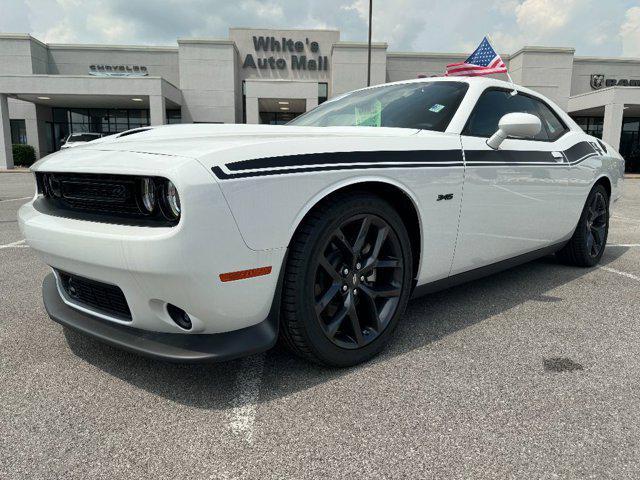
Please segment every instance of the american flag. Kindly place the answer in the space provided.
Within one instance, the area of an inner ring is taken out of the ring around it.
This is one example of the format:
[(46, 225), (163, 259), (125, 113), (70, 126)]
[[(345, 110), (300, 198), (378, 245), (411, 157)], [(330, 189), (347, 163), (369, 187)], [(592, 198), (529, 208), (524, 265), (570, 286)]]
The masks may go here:
[(497, 73), (507, 73), (507, 69), (500, 56), (495, 51), (485, 36), (477, 49), (463, 62), (450, 64), (446, 65), (446, 72), (445, 76), (480, 76)]

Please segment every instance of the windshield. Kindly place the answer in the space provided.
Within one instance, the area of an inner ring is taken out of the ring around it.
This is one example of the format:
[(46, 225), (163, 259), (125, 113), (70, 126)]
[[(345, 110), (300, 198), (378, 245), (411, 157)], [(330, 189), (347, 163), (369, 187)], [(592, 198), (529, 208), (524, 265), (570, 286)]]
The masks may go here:
[(67, 140), (67, 142), (86, 142), (94, 140), (101, 137), (101, 135), (97, 133), (80, 133), (78, 134), (71, 134)]
[(288, 123), (288, 125), (325, 127), (332, 126), (353, 126), (390, 127), (444, 131), (456, 111), (468, 88), (467, 82), (439, 81), (400, 84), (384, 86), (353, 92), (326, 102), (314, 109)]

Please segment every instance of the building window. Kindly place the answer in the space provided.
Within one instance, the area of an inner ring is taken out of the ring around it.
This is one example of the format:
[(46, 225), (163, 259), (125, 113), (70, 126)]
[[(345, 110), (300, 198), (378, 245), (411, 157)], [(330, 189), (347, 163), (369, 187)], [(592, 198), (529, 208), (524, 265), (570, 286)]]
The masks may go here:
[(10, 120), (11, 140), (12, 144), (27, 144), (26, 124), (24, 119), (18, 119), (14, 120)]
[(287, 123), (297, 117), (301, 113), (291, 112), (260, 112), (259, 115), (261, 124), (276, 125), (283, 125)]
[(179, 109), (175, 109), (177, 110), (166, 110), (166, 116), (168, 125), (169, 124), (178, 124), (182, 123), (181, 110)]
[(603, 123), (603, 117), (573, 117), (574, 121), (588, 134), (598, 138), (602, 139)]
[(328, 96), (328, 83), (318, 83), (318, 105), (322, 104), (323, 102), (327, 100)]
[(629, 173), (636, 173), (640, 172), (640, 117), (628, 117), (623, 119), (623, 121), (619, 151), (625, 160), (626, 166), (626, 171)]
[[(620, 140), (619, 152), (625, 160), (625, 168), (627, 173), (636, 173), (640, 172), (640, 118), (636, 117), (624, 117), (623, 121)], [(577, 124), (588, 134), (601, 139), (603, 131), (603, 117), (573, 117)]]
[(58, 150), (70, 133), (94, 132), (109, 135), (122, 132), (129, 129), (150, 126), (149, 109), (110, 109), (88, 108), (52, 108), (53, 120), (53, 144), (54, 150)]

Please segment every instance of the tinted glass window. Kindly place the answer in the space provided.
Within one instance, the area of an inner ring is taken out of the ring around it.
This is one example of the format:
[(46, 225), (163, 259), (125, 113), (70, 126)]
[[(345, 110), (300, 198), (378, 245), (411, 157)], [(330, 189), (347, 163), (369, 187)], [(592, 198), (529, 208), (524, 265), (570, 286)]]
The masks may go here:
[(468, 88), (468, 84), (464, 82), (444, 82), (423, 82), (384, 86), (355, 92), (328, 101), (307, 113), (293, 120), (289, 125), (306, 126), (355, 126), (390, 127), (444, 131), (456, 111)]
[(533, 100), (537, 105), (539, 109), (539, 117), (541, 120), (543, 128), (546, 128), (550, 140), (554, 141), (560, 137), (567, 129), (558, 117), (548, 106), (541, 102), (536, 100)]
[(98, 134), (85, 133), (83, 134), (71, 134), (68, 140), (70, 142), (86, 142), (94, 140), (98, 138), (102, 135)]
[[(535, 101), (531, 98), (520, 94), (513, 96), (510, 91), (494, 90), (487, 90), (480, 97), (470, 117), (463, 134), (475, 136), (489, 137), (495, 133), (498, 129), (498, 122), (505, 114), (517, 112), (528, 113), (541, 117), (538, 106), (539, 102)], [(538, 135), (532, 138), (535, 140), (549, 140), (545, 128), (543, 127)]]
[(11, 136), (11, 140), (12, 144), (27, 144), (26, 123), (24, 119), (11, 119), (10, 122)]

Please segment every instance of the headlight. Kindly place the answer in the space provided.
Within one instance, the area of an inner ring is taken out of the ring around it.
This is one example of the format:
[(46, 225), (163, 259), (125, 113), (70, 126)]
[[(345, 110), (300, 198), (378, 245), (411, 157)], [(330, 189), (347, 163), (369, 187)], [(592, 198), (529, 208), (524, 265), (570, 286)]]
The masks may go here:
[(181, 206), (179, 196), (176, 187), (170, 180), (159, 177), (142, 177), (140, 185), (138, 205), (143, 214), (152, 218), (163, 218), (171, 224), (175, 224), (179, 220), (181, 213)]
[(148, 213), (152, 213), (155, 207), (155, 185), (153, 179), (149, 178), (144, 178), (142, 185), (142, 202), (144, 207)]
[(172, 182), (168, 180), (165, 187), (165, 202), (168, 208), (166, 213), (168, 213), (171, 219), (179, 219), (181, 212), (181, 207), (180, 202), (179, 195), (175, 186)]

